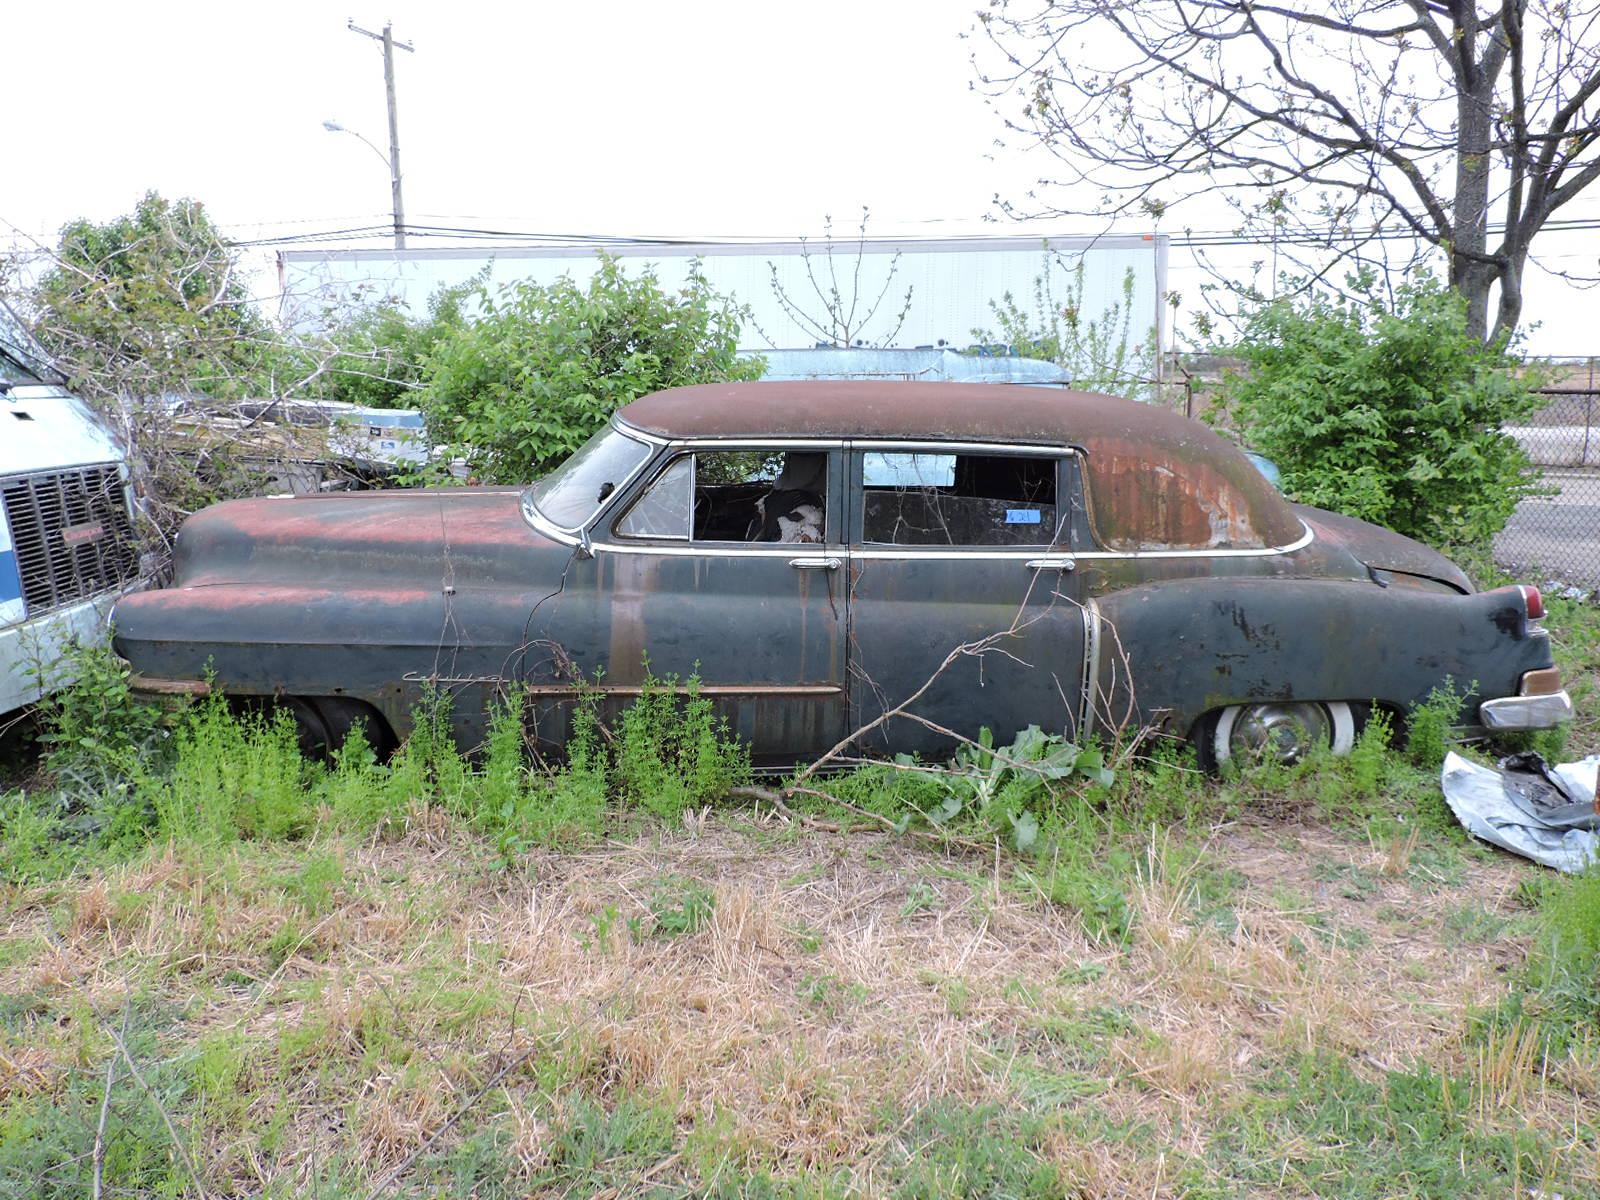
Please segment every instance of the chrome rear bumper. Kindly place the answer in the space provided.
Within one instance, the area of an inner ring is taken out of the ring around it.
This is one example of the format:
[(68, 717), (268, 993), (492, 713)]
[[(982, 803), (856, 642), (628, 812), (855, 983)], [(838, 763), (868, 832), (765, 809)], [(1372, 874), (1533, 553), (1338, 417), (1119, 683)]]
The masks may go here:
[(1572, 719), (1573, 707), (1570, 697), (1564, 689), (1552, 693), (1509, 697), (1485, 701), (1479, 707), (1480, 722), (1485, 728), (1492, 731), (1521, 730), (1535, 730), (1555, 727)]

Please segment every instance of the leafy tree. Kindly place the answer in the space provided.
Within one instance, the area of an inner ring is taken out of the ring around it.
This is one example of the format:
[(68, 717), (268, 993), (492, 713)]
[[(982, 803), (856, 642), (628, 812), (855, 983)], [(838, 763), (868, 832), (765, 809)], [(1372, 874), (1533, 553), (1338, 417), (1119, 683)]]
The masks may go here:
[(1514, 370), (1512, 361), (1471, 334), (1464, 299), (1425, 276), (1400, 288), (1393, 310), (1380, 303), (1371, 277), (1352, 281), (1354, 296), (1313, 295), (1264, 303), (1246, 317), (1244, 338), (1231, 352), (1245, 359), (1246, 371), (1225, 378), (1213, 409), (1214, 418), (1232, 421), (1245, 442), (1273, 459), (1282, 470), (1284, 491), (1300, 501), (1378, 523), (1436, 545), (1484, 543), (1503, 527), (1520, 498), (1536, 490), (1528, 457), (1503, 427), (1529, 415), (1540, 404), (1532, 379)]
[(1052, 194), (1068, 198), (1050, 211), (1157, 217), (1198, 196), (1217, 195), (1236, 206), (1246, 231), (1318, 254), (1322, 270), (1342, 256), (1382, 253), (1396, 230), (1410, 238), (1418, 256), (1440, 251), (1448, 260), (1450, 285), (1467, 299), (1467, 331), (1480, 340), (1490, 336), (1490, 292), (1499, 292), (1491, 335), (1503, 339), (1521, 320), (1523, 273), (1534, 237), (1600, 176), (1600, 4), (1593, 0), (1351, 0), (1295, 5), (1253, 0), (994, 0), (978, 19), (1005, 61), (987, 70), (982, 81), (1013, 129), (1042, 143), (1067, 169)]
[(273, 442), (252, 431), (211, 428), (192, 423), (176, 400), (228, 401), (281, 394), (312, 371), (257, 310), (244, 283), (237, 250), (227, 243), (200, 203), (191, 199), (167, 200), (152, 190), (129, 213), (104, 224), (82, 219), (66, 224), (48, 266), (30, 291), (18, 297), (39, 338), (73, 388), (105, 417), (135, 461), (134, 481), (153, 550), (165, 549), (185, 516), (211, 502), (272, 487), (278, 464), (298, 457), (288, 434)]
[[(128, 214), (102, 224), (82, 219), (67, 224), (35, 287), (16, 298), (69, 383), (107, 419), (135, 462), (134, 481), (153, 551), (166, 548), (184, 516), (217, 500), (284, 488), (286, 480), (331, 456), (326, 428), (261, 421), (259, 406), (233, 406), (237, 402), (316, 396), (330, 378), (330, 360), (339, 357), (340, 342), (289, 339), (259, 312), (245, 283), (238, 249), (227, 242), (200, 203), (188, 198), (170, 201), (152, 190)], [(359, 322), (347, 342), (372, 335), (373, 327)], [(230, 419), (216, 420), (199, 410), (218, 408)]]
[(131, 213), (101, 225), (81, 218), (63, 227), (51, 269), (42, 276), (31, 297), (36, 334), (77, 389), (92, 399), (172, 393), (230, 397), (265, 391), (274, 375), (276, 339), (254, 306), (242, 280), (237, 252), (227, 244), (201, 204), (191, 199), (170, 201), (149, 191)]
[(332, 327), (319, 337), (310, 339), (304, 350), (308, 362), (322, 361), (322, 371), (309, 373), (318, 398), (367, 407), (390, 408), (413, 407), (419, 403), (427, 362), (442, 340), (457, 332), (469, 320), (464, 307), (483, 279), (474, 279), (466, 283), (438, 289), (429, 300), (427, 316), (414, 318), (403, 304), (388, 299), (361, 307), (348, 314), (337, 314)]
[(582, 285), (565, 276), (548, 286), (522, 280), (492, 292), (481, 282), (476, 289), (477, 320), (454, 328), (438, 343), (429, 360), (423, 402), (433, 440), (468, 462), (475, 476), (485, 481), (518, 482), (533, 479), (559, 464), (608, 420), (615, 409), (646, 393), (673, 386), (760, 377), (764, 363), (735, 356), (742, 312), (713, 290), (696, 268), (676, 295), (663, 290), (653, 269), (631, 278), (613, 257), (603, 256), (594, 278)]
[(1130, 343), (1136, 273), (1129, 267), (1122, 280), (1119, 300), (1111, 300), (1097, 317), (1084, 313), (1085, 265), (1081, 257), (1067, 273), (1065, 291), (1057, 296), (1053, 261), (1047, 253), (1040, 274), (1034, 278), (1031, 308), (1024, 308), (1008, 290), (999, 301), (989, 301), (996, 328), (992, 330), (974, 329), (971, 336), (981, 344), (1004, 344), (1023, 357), (1053, 362), (1070, 371), (1074, 388), (1150, 400), (1155, 363), (1155, 331), (1142, 342)]

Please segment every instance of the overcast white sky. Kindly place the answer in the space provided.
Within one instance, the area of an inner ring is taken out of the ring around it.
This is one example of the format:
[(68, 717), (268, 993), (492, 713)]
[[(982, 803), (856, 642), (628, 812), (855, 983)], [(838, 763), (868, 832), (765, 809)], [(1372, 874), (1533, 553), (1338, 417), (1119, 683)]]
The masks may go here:
[[(682, 3), (427, 3), (351, 4), (7, 3), (0, 14), (10, 132), (0, 197), (0, 241), (52, 241), (62, 223), (79, 216), (103, 220), (129, 210), (146, 189), (200, 199), (231, 236), (250, 237), (374, 224), (389, 219), (387, 167), (355, 138), (322, 129), (330, 117), (387, 148), (380, 49), (344, 27), (348, 18), (376, 31), (387, 17), (417, 53), (397, 53), (401, 146), (408, 223), (480, 225), (537, 232), (786, 238), (818, 232), (825, 212), (847, 227), (864, 203), (873, 209), (872, 233), (934, 235), (1018, 230), (984, 223), (997, 194), (1020, 200), (1049, 160), (998, 144), (1001, 121), (971, 88), (972, 0), (819, 0), (787, 6), (705, 0)], [(1578, 292), (1537, 271), (1528, 281), (1529, 349), (1548, 354), (1600, 353), (1599, 291)], [(1535, 251), (1568, 268), (1596, 269), (1600, 233), (1550, 234)], [(1024, 227), (1041, 235), (1096, 232), (1087, 220), (1065, 218)], [(1201, 278), (1174, 248), (1172, 285), (1191, 296)], [(1227, 218), (1196, 212), (1186, 222), (1197, 228), (1227, 228)], [(1600, 193), (1564, 215), (1600, 215)]]

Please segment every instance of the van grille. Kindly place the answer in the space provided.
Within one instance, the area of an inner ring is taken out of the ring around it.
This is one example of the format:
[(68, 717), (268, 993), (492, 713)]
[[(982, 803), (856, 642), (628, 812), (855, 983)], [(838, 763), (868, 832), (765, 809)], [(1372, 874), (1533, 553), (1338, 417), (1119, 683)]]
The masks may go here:
[(121, 586), (136, 577), (139, 561), (117, 464), (102, 464), (64, 471), (7, 477), (0, 485), (28, 614), (35, 616)]

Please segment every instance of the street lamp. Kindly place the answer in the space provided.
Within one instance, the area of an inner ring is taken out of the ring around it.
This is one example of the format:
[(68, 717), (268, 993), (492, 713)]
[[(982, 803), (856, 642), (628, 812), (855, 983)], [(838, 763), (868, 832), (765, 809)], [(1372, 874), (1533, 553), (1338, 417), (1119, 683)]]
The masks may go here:
[(371, 141), (357, 131), (344, 126), (335, 119), (327, 119), (322, 122), (323, 129), (332, 133), (346, 133), (356, 138), (369, 147), (387, 167), (391, 176), (393, 207), (392, 211), (395, 242), (396, 249), (405, 249), (403, 207), (401, 197), (401, 180), (393, 160)]

